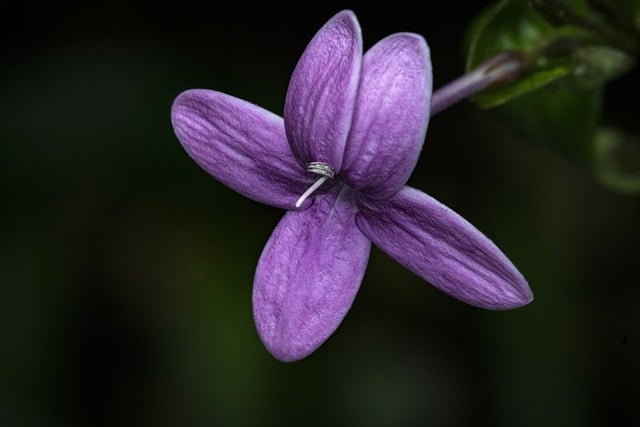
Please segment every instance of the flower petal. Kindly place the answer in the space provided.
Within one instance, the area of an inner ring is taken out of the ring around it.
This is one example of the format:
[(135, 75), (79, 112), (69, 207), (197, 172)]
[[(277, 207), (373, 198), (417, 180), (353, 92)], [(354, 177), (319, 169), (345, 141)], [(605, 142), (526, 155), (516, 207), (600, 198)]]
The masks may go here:
[(293, 150), (299, 160), (306, 164), (312, 162), (324, 162), (338, 172), (341, 167), (345, 144), (351, 121), (356, 94), (362, 58), (362, 43), (360, 27), (353, 12), (347, 10), (339, 13), (331, 19), (318, 31), (305, 50), (292, 75), (285, 101), (284, 116), (286, 131)]
[(301, 359), (314, 351), (335, 331), (351, 306), (361, 283), (366, 267), (370, 250), (370, 242), (359, 230), (355, 223), (356, 207), (353, 192), (344, 185), (314, 199), (313, 205), (306, 210), (300, 212), (288, 211), (275, 229), (266, 246), (259, 261), (254, 282), (253, 297), (254, 317), (258, 332), (267, 349), (279, 360), (290, 361)]
[(356, 220), (360, 229), (377, 246), (407, 268), (449, 295), (475, 306), (497, 310), (515, 308), (529, 303), (534, 297), (525, 279), (501, 251), (485, 236), (459, 215), (429, 196), (413, 188), (406, 187), (390, 199), (379, 202), (368, 200), (359, 200), (360, 210)]
[(305, 168), (295, 159), (287, 142), (282, 118), (253, 104), (219, 92), (201, 89), (195, 89), (184, 92), (177, 97), (173, 104), (171, 113), (174, 130), (183, 147), (198, 165), (215, 178), (240, 193), (256, 201), (287, 209), (293, 209), (297, 199), (308, 187), (312, 179), (305, 172)]
[(352, 126), (345, 151), (343, 170), (346, 181), (356, 189), (366, 192), (370, 198), (379, 199), (388, 198), (403, 187), (417, 163), (428, 125), (432, 88), (432, 76), (429, 49), (424, 39), (420, 35), (409, 33), (399, 33), (386, 37), (365, 53)]

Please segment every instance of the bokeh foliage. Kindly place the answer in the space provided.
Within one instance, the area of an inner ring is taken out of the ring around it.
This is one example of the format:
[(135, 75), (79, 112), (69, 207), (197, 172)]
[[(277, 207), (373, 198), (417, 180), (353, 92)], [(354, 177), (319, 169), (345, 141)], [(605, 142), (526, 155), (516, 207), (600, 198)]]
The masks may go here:
[(640, 29), (637, 25), (637, 17), (640, 13), (640, 2), (633, 0), (616, 1), (554, 0), (502, 0), (479, 14), (470, 27), (466, 41), (467, 69), (471, 69), (493, 55), (507, 51), (519, 52), (522, 56), (524, 64), (518, 75), (505, 85), (477, 94), (473, 100), (482, 108), (495, 108), (495, 114), (518, 134), (531, 143), (548, 147), (593, 173), (602, 183), (615, 190), (633, 193), (640, 191), (640, 158), (638, 154), (640, 142), (631, 132), (639, 130), (610, 130), (601, 123), (602, 100), (607, 83), (626, 73), (636, 64), (640, 49)]

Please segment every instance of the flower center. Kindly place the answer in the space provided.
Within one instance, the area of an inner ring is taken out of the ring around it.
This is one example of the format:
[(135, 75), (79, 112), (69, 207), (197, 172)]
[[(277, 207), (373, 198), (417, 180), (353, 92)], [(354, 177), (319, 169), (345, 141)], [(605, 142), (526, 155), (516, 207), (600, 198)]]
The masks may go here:
[(300, 197), (295, 204), (296, 208), (299, 208), (305, 200), (327, 180), (334, 177), (335, 173), (333, 169), (328, 165), (324, 163), (320, 162), (310, 162), (307, 166), (307, 171), (322, 176), (314, 182)]

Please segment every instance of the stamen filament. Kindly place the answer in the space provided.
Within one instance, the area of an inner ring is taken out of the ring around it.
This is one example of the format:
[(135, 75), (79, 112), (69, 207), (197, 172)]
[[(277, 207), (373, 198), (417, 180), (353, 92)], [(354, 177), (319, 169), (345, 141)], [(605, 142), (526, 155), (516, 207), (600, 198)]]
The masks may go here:
[(306, 199), (316, 190), (327, 180), (331, 177), (328, 176), (322, 176), (317, 180), (303, 193), (295, 204), (296, 208), (299, 208)]

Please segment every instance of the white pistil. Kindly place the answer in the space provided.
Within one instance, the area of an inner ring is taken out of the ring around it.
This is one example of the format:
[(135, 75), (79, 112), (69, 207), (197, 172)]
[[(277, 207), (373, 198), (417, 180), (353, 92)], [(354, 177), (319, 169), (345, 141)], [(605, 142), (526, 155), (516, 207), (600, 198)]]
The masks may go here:
[(296, 208), (299, 208), (308, 197), (316, 190), (327, 180), (329, 179), (329, 176), (321, 176), (320, 178), (313, 183), (314, 184), (302, 194), (295, 204)]
[(315, 191), (327, 180), (334, 177), (335, 173), (333, 169), (328, 165), (324, 163), (320, 162), (312, 162), (307, 165), (307, 171), (322, 176), (312, 184), (310, 188), (306, 190), (298, 200), (295, 205), (296, 208), (299, 208), (310, 195)]

